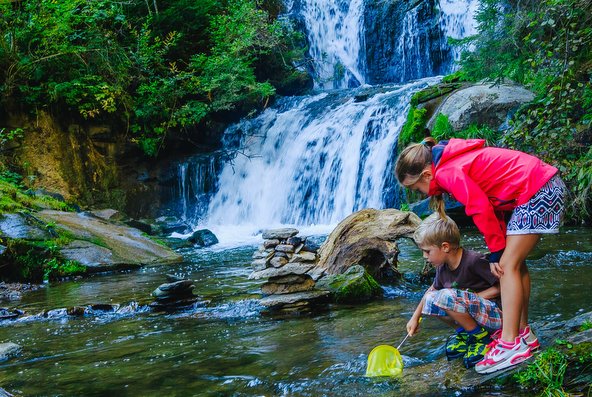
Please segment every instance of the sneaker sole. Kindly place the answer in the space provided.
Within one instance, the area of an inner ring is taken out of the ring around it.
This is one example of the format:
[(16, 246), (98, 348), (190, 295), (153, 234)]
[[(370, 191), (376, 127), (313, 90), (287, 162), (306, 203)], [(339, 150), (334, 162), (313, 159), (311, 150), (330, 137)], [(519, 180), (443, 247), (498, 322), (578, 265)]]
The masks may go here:
[(461, 353), (457, 353), (456, 355), (452, 354), (446, 353), (447, 359), (449, 361), (451, 361), (462, 357), (467, 353), (465, 352)]
[(487, 374), (509, 368), (513, 366), (517, 365), (523, 362), (532, 357), (531, 351), (527, 351), (527, 352), (516, 354), (509, 359), (500, 362), (494, 365), (487, 367), (483, 368), (476, 366), (475, 367), (476, 372), (482, 374)]

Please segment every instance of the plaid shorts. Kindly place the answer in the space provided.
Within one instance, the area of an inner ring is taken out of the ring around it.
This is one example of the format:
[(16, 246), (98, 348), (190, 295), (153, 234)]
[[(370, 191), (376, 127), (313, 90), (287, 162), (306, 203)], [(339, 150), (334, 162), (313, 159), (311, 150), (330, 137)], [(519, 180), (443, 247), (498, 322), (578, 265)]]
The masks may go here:
[(558, 175), (555, 175), (526, 203), (515, 208), (507, 225), (507, 235), (532, 234), (558, 234), (565, 206), (565, 200), (566, 188), (564, 183)]
[(422, 313), (427, 315), (438, 316), (447, 316), (446, 310), (462, 313), (468, 313), (481, 326), (494, 330), (501, 328), (502, 324), (502, 313), (495, 302), (485, 299), (472, 292), (453, 288), (447, 288), (428, 292), (425, 294), (425, 302)]

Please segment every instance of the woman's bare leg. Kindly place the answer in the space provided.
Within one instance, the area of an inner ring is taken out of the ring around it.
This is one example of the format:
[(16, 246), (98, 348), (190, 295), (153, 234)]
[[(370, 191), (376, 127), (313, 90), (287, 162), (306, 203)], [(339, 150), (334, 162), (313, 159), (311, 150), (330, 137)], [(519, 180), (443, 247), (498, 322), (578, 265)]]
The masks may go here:
[[(540, 237), (538, 234), (527, 234), (523, 235), (509, 235), (506, 239), (506, 247), (500, 261), (500, 265), (503, 270), (503, 274), (500, 279), (501, 295), (503, 315), (503, 326), (501, 340), (508, 342), (513, 342), (518, 335), (522, 316), (526, 313), (524, 307), (527, 303), (525, 299), (530, 293), (530, 279), (529, 275), (524, 277), (521, 268), (527, 256), (536, 245)], [(528, 287), (524, 288), (524, 282), (528, 282)]]
[(528, 317), (529, 301), (531, 289), (531, 282), (529, 272), (525, 262), (523, 262), (520, 268), (521, 272), (522, 283), (524, 299), (523, 300), (523, 304), (521, 316), (520, 321), (520, 328), (525, 328), (528, 324)]

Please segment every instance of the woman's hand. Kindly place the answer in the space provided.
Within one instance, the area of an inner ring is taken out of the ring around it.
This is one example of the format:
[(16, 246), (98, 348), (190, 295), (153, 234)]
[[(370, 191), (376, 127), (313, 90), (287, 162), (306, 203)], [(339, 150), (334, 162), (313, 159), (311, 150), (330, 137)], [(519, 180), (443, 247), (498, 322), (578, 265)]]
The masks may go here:
[(493, 275), (499, 278), (504, 274), (503, 268), (500, 266), (499, 262), (491, 262), (490, 265), (490, 269)]

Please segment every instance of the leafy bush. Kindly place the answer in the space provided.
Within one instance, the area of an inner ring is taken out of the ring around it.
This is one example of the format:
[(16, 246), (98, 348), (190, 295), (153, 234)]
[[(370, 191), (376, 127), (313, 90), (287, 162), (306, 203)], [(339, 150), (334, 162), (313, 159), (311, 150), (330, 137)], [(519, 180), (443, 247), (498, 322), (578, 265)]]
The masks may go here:
[(504, 136), (501, 143), (506, 146), (534, 154), (559, 168), (573, 196), (568, 215), (569, 219), (589, 219), (592, 212), (591, 203), (590, 180), (589, 143), (592, 138), (592, 76), (590, 66), (592, 62), (592, 6), (589, 1), (569, 0), (556, 0), (509, 2), (482, 0), (477, 16), (479, 34), (461, 43), (470, 46), (475, 50), (464, 52), (461, 61), (462, 70), (467, 78), (474, 81), (486, 79), (496, 82), (510, 80), (523, 84), (533, 90), (536, 95), (535, 101), (517, 111), (511, 124), (511, 128)]
[(412, 142), (420, 142), (425, 136), (425, 128), (427, 121), (427, 108), (417, 108), (413, 105), (408, 112), (406, 123), (403, 126), (398, 139), (399, 148), (401, 150), (408, 144)]
[[(265, 58), (275, 57), (283, 60), (274, 64), (290, 73), (297, 69), (291, 64), (304, 53), (294, 50), (294, 46), (305, 46), (303, 40), (294, 40), (295, 35), (289, 26), (272, 19), (262, 7), (266, 5), (277, 17), (278, 3), (263, 4), (257, 0), (218, 0), (145, 2), (136, 0), (126, 2), (71, 0), (0, 1), (0, 104), (23, 104), (31, 110), (57, 108), (63, 117), (68, 113), (84, 119), (121, 120), (134, 134), (130, 138), (151, 155), (156, 155), (170, 134), (182, 132), (200, 134), (200, 127), (217, 113), (235, 111), (242, 113), (263, 108), (275, 93), (275, 87), (256, 71)], [(194, 142), (204, 137), (196, 136)]]

